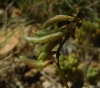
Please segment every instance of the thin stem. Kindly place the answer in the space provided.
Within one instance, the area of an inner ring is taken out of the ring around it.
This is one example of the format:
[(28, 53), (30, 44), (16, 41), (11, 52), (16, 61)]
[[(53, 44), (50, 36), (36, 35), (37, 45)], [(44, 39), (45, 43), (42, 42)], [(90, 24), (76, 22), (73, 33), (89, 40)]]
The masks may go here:
[(60, 51), (63, 45), (69, 37), (71, 35), (69, 34), (65, 36), (65, 37), (60, 44), (57, 50), (56, 55), (57, 61), (59, 64), (59, 61)]
[(66, 88), (70, 88), (69, 87), (66, 81), (64, 74), (63, 74), (59, 63), (56, 63), (56, 66), (59, 73), (59, 75), (63, 82), (66, 87)]
[(58, 50), (57, 48), (56, 59), (56, 66), (60, 76), (63, 82), (66, 87), (67, 88), (69, 88), (64, 75), (62, 72), (62, 69), (61, 69), (59, 61), (60, 51), (63, 45), (69, 37), (71, 35), (67, 34), (69, 35), (66, 35), (65, 39), (63, 40), (59, 46)]

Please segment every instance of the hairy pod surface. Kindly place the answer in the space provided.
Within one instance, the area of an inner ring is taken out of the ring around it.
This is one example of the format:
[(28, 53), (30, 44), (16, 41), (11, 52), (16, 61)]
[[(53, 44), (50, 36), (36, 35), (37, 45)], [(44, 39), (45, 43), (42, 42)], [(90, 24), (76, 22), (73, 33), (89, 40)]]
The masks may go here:
[(51, 54), (51, 50), (58, 44), (57, 42), (53, 42), (53, 43), (46, 44), (43, 48), (42, 51), (39, 56), (38, 59), (39, 60), (45, 61), (46, 60), (50, 57), (48, 56), (51, 56), (52, 52)]
[(49, 19), (43, 24), (42, 29), (45, 29), (50, 26), (56, 23), (63, 21), (73, 21), (74, 19), (75, 18), (70, 16), (64, 15), (56, 15), (56, 16)]
[(23, 56), (19, 56), (20, 60), (26, 64), (28, 66), (32, 68), (37, 68), (42, 69), (44, 66), (45, 68), (45, 66), (44, 62), (40, 61), (36, 61), (31, 59), (26, 58), (28, 57)]
[(62, 32), (58, 32), (56, 33), (51, 34), (41, 37), (25, 37), (26, 40), (35, 44), (40, 44), (49, 43), (55, 41), (59, 39), (63, 36), (64, 36)]
[(52, 30), (53, 29), (49, 30), (45, 30), (37, 31), (36, 34), (38, 36), (43, 36), (47, 35), (58, 32), (62, 31), (68, 26), (65, 25), (59, 28), (54, 29)]
[(27, 66), (37, 68), (37, 65), (34, 60), (30, 59), (26, 58), (28, 57), (23, 56), (19, 56), (20, 60), (26, 64)]

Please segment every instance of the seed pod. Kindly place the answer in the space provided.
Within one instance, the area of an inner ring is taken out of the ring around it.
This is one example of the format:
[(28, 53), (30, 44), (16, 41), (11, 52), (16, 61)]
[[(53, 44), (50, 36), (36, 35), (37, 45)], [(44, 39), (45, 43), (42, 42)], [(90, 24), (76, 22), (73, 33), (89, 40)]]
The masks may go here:
[(62, 32), (59, 32), (51, 34), (41, 37), (25, 37), (26, 40), (35, 44), (41, 44), (53, 42), (59, 39), (63, 36), (64, 36)]
[(36, 69), (41, 70), (52, 62), (54, 62), (54, 60), (49, 60), (45, 61), (39, 60), (41, 61), (36, 61), (34, 60), (26, 58), (28, 57), (23, 56), (19, 56), (20, 60), (26, 64), (28, 66), (32, 68), (38, 68)]
[(43, 36), (47, 35), (58, 32), (59, 31), (65, 30), (64, 29), (68, 26), (65, 25), (63, 26), (62, 27), (51, 30), (47, 30), (37, 31), (36, 34), (38, 36)]
[(49, 19), (43, 24), (42, 29), (44, 29), (56, 23), (63, 21), (73, 21), (74, 19), (75, 18), (70, 16), (64, 15), (58, 15)]
[(43, 64), (45, 63), (41, 61), (37, 61), (30, 59), (26, 58), (28, 57), (23, 56), (19, 56), (20, 60), (23, 62), (28, 66), (32, 68), (42, 68), (46, 65)]
[(43, 48), (41, 53), (40, 54), (38, 58), (38, 60), (40, 60), (44, 61), (49, 59), (49, 57), (54, 53), (50, 51), (58, 44), (57, 42), (53, 42), (53, 43), (46, 44)]

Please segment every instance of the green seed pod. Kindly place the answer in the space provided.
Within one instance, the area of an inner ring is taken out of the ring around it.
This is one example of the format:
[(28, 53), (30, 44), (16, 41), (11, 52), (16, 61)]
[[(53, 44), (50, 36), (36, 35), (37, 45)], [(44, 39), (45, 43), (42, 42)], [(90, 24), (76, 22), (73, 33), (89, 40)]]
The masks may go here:
[(35, 44), (41, 44), (53, 42), (59, 39), (63, 36), (64, 36), (62, 32), (59, 32), (55, 33), (41, 37), (25, 37), (26, 40)]
[(31, 59), (26, 58), (28, 57), (23, 56), (19, 56), (20, 60), (23, 62), (28, 66), (32, 68), (39, 68), (39, 69), (44, 67), (44, 62), (40, 61), (36, 61)]
[(47, 35), (58, 32), (59, 31), (65, 30), (64, 29), (68, 26), (65, 25), (63, 26), (62, 27), (51, 30), (47, 30), (37, 31), (36, 34), (38, 36), (43, 36)]
[(44, 61), (49, 60), (50, 56), (54, 54), (51, 52), (43, 52), (39, 55), (38, 60), (40, 61)]
[(54, 60), (49, 60), (45, 61), (39, 60), (41, 61), (36, 61), (34, 60), (26, 58), (28, 57), (23, 56), (19, 56), (20, 60), (26, 64), (28, 66), (32, 68), (38, 68), (36, 69), (41, 70), (52, 62), (54, 62)]
[(49, 19), (43, 24), (42, 29), (44, 29), (56, 23), (63, 21), (73, 21), (74, 19), (75, 18), (70, 16), (64, 15), (58, 15)]
[(51, 50), (58, 44), (57, 42), (53, 42), (53, 43), (46, 44), (43, 48), (41, 53), (40, 54), (38, 58), (38, 60), (40, 60), (44, 61), (49, 59), (49, 58), (52, 54)]

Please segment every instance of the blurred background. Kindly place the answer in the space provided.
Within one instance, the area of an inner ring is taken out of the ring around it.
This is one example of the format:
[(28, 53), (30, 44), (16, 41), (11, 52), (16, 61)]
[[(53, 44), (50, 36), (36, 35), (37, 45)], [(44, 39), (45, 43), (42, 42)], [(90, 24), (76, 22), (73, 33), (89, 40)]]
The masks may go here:
[[(28, 42), (23, 38), (26, 36), (34, 36), (35, 32), (40, 30), (41, 26), (45, 21), (54, 16), (59, 15), (64, 15), (75, 16), (76, 10), (78, 6), (79, 10), (79, 11), (77, 15), (79, 22), (76, 27), (75, 29), (74, 36), (69, 38), (63, 46), (61, 50), (60, 63), (63, 72), (66, 77), (66, 81), (70, 87), (71, 88), (100, 88), (100, 0), (0, 0), (0, 88), (65, 88), (64, 85), (59, 77), (55, 67), (53, 64), (48, 66), (41, 71), (38, 70), (38, 68), (31, 68), (26, 65), (22, 62), (20, 60), (17, 54), (22, 55), (24, 55), (31, 59), (37, 60), (38, 55), (39, 56), (41, 48), (41, 45), (36, 45)], [(53, 59), (56, 56), (52, 56)]]

